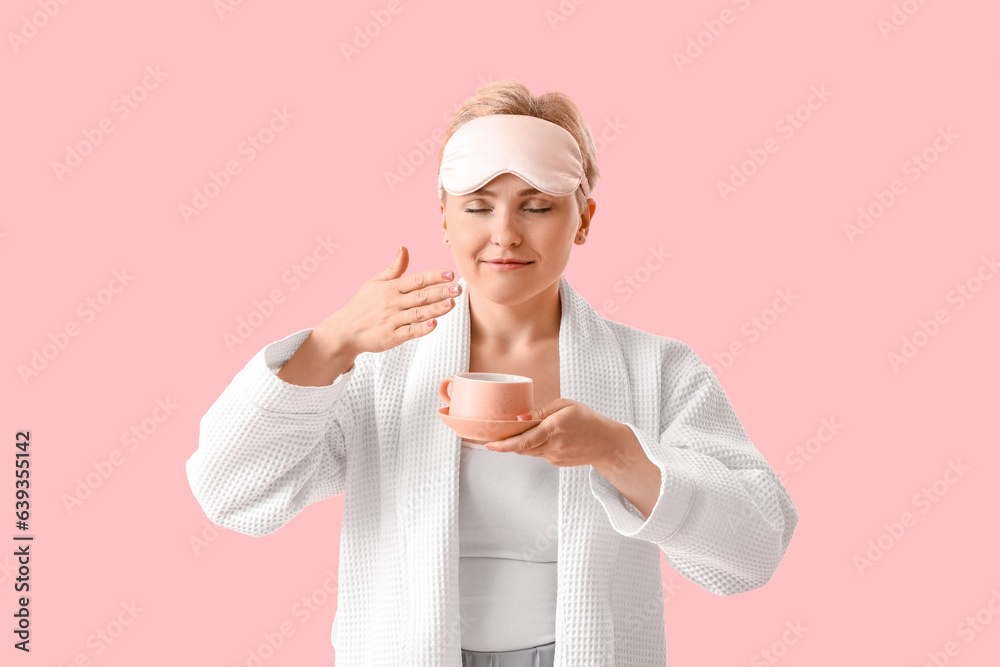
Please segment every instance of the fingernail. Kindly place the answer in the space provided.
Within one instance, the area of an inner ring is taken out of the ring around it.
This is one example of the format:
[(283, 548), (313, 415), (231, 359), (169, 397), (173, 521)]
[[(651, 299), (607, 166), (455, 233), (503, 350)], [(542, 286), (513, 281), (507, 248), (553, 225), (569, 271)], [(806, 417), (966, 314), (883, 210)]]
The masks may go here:
[(449, 270), (450, 271), (446, 271), (442, 274), (445, 279), (449, 280), (453, 278), (453, 272)]
[(489, 445), (486, 445), (487, 450), (496, 451), (494, 447)]
[(529, 420), (531, 416), (530, 413), (526, 413), (518, 415), (517, 416), (517, 420)]

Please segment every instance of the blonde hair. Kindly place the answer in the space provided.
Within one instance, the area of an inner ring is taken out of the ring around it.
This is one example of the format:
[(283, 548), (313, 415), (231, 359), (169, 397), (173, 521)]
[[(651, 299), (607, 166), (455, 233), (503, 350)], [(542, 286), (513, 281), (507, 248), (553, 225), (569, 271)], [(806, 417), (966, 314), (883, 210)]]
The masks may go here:
[[(540, 96), (534, 96), (525, 85), (515, 79), (504, 79), (487, 83), (466, 100), (452, 118), (442, 138), (437, 157), (439, 170), (445, 145), (453, 134), (464, 124), (476, 118), (494, 114), (506, 114), (534, 116), (554, 123), (566, 129), (576, 140), (580, 148), (586, 177), (592, 191), (600, 174), (592, 135), (588, 125), (580, 110), (570, 97), (558, 91), (550, 91)], [(576, 195), (579, 211), (587, 210), (586, 199), (581, 188), (577, 188)], [(447, 195), (444, 191), (440, 204), (445, 204)]]

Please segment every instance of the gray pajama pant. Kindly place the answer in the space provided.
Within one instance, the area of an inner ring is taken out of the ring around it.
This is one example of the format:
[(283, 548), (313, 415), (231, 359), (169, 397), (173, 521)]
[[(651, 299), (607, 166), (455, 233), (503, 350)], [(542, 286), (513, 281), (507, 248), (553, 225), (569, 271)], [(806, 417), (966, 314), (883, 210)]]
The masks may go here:
[(554, 667), (554, 658), (555, 642), (526, 649), (495, 652), (481, 652), (462, 649), (462, 667)]

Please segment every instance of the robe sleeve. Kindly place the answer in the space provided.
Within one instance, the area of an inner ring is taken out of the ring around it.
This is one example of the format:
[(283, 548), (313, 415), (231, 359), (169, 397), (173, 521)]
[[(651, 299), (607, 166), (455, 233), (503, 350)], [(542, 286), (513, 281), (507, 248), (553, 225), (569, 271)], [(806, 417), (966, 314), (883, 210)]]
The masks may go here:
[(344, 492), (348, 445), (355, 446), (350, 392), (345, 392), (365, 360), (360, 355), (350, 369), (326, 386), (297, 386), (279, 379), (276, 374), (313, 330), (307, 328), (264, 347), (241, 369), (201, 419), (198, 447), (185, 464), (191, 491), (209, 519), (218, 525), (256, 538), (277, 531), (309, 504)]
[(596, 470), (590, 469), (591, 490), (604, 507), (615, 530), (624, 536), (656, 543), (673, 569), (700, 587), (719, 595), (732, 595), (761, 587), (771, 578), (783, 556), (798, 520), (798, 513), (776, 473), (751, 442), (711, 368), (699, 360), (667, 394), (661, 410), (661, 433), (651, 434), (627, 422), (649, 459), (661, 469), (661, 484), (658, 499), (647, 520), (617, 489)]

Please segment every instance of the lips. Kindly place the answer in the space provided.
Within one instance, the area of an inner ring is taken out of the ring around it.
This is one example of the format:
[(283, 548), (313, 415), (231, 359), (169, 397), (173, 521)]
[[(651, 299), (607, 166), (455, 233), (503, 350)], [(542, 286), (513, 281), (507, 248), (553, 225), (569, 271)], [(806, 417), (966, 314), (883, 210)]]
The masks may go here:
[(527, 264), (531, 262), (518, 260), (486, 260), (487, 263), (496, 264)]

